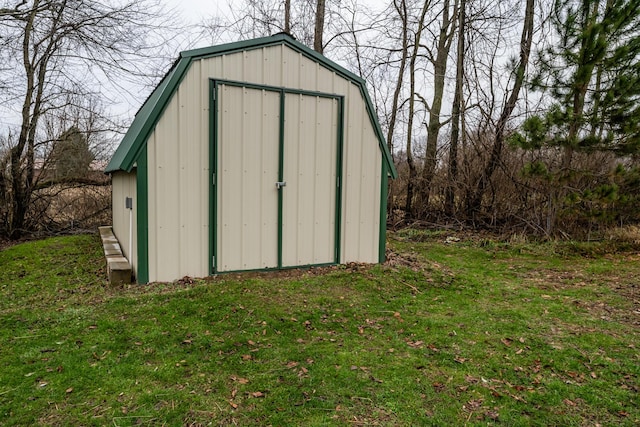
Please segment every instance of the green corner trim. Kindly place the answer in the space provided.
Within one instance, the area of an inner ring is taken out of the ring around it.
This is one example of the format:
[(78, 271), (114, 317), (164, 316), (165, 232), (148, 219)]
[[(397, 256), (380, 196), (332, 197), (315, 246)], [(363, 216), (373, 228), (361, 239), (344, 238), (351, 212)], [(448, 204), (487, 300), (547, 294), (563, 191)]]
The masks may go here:
[(338, 104), (337, 149), (336, 170), (336, 185), (335, 232), (335, 260), (336, 264), (341, 263), (342, 209), (343, 204), (342, 197), (343, 170), (344, 122), (344, 96), (337, 98)]
[(137, 214), (137, 251), (138, 255), (137, 266), (137, 282), (140, 284), (146, 284), (149, 280), (148, 238), (148, 172), (147, 149), (145, 144), (142, 149), (137, 162), (136, 175)]
[(382, 161), (381, 181), (380, 196), (380, 213), (379, 236), (379, 253), (378, 259), (379, 263), (384, 263), (386, 256), (386, 232), (387, 210), (388, 184), (388, 179), (389, 175), (387, 171), (387, 165)]

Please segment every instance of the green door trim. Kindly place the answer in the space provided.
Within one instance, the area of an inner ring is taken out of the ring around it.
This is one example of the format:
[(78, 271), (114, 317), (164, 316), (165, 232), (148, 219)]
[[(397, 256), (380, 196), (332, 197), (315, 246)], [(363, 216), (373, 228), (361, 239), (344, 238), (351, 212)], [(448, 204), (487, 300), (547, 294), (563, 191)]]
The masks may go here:
[[(279, 152), (278, 165), (278, 182), (284, 182), (284, 137), (285, 131), (284, 127), (285, 115), (285, 93), (280, 90), (279, 93), (279, 112), (280, 116), (279, 129), (279, 144), (278, 148)], [(278, 269), (282, 268), (283, 238), (283, 207), (284, 199), (283, 190), (280, 186), (278, 189), (278, 208), (277, 219), (278, 223), (277, 228), (277, 267)]]
[[(274, 92), (278, 92), (280, 96), (279, 153), (278, 179), (283, 182), (284, 166), (285, 98), (286, 94), (296, 94), (331, 99), (335, 99), (338, 104), (337, 146), (336, 175), (335, 214), (334, 259), (333, 263), (313, 264), (317, 265), (333, 265), (340, 264), (342, 199), (342, 168), (344, 125), (344, 96), (335, 94), (256, 84), (252, 83), (220, 79), (209, 79), (209, 97), (210, 101), (209, 120), (209, 129), (210, 151), (209, 162), (210, 166), (209, 217), (210, 228), (209, 251), (210, 257), (209, 274), (219, 274), (217, 263), (218, 258), (217, 235), (217, 216), (218, 209), (217, 194), (218, 178), (217, 171), (218, 149), (218, 111), (219, 103), (218, 88), (223, 85)], [(283, 230), (283, 191), (278, 191), (278, 235), (277, 239), (278, 265), (275, 269), (307, 267), (312, 265), (289, 267), (282, 267)], [(254, 270), (275, 270), (272, 268)]]
[(216, 81), (209, 79), (209, 98), (210, 102), (209, 117), (209, 139), (210, 143), (209, 158), (209, 176), (208, 180), (210, 189), (209, 194), (209, 258), (210, 262), (206, 262), (209, 266), (209, 275), (213, 274), (217, 269), (217, 249), (215, 244), (217, 237), (216, 223), (217, 213), (217, 193), (216, 164), (218, 143), (217, 138), (218, 120), (217, 116), (218, 107), (217, 86)]

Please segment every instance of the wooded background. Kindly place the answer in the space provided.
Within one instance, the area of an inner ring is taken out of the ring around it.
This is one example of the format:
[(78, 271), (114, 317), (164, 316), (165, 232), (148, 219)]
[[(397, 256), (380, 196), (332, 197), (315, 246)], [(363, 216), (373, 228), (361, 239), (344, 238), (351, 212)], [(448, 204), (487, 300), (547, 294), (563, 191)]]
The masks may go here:
[(186, 31), (193, 40), (212, 44), (264, 36), (283, 31), (365, 78), (400, 175), (389, 187), (389, 218), (390, 224), (482, 228), (498, 232), (534, 234), (549, 237), (598, 238), (611, 228), (638, 224), (640, 217), (640, 0), (445, 0), (433, 1), (395, 0), (364, 4), (356, 0), (236, 0), (226, 16), (207, 16), (196, 28), (179, 25), (159, 1), (115, 1), (103, 6), (87, 0), (0, 1), (0, 111), (14, 112), (15, 122), (4, 121), (0, 130), (0, 234), (16, 237), (42, 227), (42, 203), (53, 186), (102, 185), (88, 172), (94, 159), (105, 160), (127, 123), (110, 110), (114, 90), (145, 82), (148, 94), (176, 55), (169, 40)]

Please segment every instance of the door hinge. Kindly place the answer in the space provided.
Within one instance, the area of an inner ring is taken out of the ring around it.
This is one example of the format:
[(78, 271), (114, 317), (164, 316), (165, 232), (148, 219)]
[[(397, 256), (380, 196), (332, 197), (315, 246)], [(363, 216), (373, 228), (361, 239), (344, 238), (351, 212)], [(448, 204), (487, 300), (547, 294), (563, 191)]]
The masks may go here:
[(215, 187), (216, 183), (216, 174), (214, 173), (212, 173), (212, 185), (214, 185)]
[(214, 269), (216, 265), (215, 262), (215, 256), (212, 256), (212, 266)]

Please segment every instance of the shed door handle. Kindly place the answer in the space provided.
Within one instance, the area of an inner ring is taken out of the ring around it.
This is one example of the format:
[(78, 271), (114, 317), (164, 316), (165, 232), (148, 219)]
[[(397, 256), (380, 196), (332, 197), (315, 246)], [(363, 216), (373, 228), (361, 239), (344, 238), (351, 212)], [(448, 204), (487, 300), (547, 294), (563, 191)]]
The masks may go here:
[(284, 181), (279, 181), (275, 183), (277, 189), (279, 190), (284, 187), (286, 186), (286, 182)]

